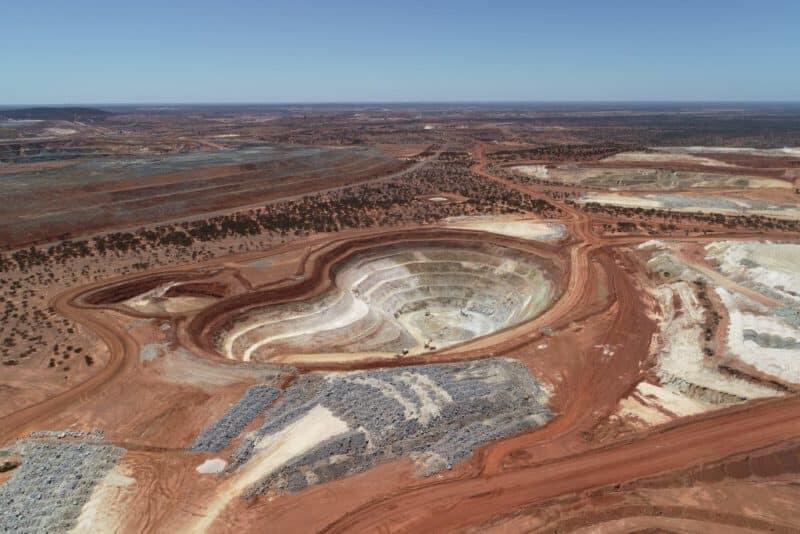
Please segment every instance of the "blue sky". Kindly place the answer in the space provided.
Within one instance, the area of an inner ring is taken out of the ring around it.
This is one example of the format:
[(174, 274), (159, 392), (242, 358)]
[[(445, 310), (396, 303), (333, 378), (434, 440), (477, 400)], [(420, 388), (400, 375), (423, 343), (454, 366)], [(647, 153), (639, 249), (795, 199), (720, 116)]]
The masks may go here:
[(74, 1), (2, 0), (0, 7), (0, 104), (116, 103), (129, 102), (271, 102), (634, 100), (800, 100), (800, 1), (681, 0), (503, 1), (286, 1)]

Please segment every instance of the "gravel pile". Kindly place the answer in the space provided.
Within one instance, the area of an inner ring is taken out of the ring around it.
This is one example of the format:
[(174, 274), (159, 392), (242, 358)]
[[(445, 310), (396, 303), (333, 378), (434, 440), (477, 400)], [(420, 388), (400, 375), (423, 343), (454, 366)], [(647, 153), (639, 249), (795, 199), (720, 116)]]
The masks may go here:
[(774, 334), (761, 333), (751, 329), (743, 329), (743, 339), (753, 341), (761, 347), (767, 348), (788, 349), (795, 349), (800, 348), (800, 341), (792, 337), (784, 337)]
[(124, 453), (124, 449), (91, 439), (87, 442), (73, 441), (56, 441), (48, 439), (26, 439), (13, 446), (13, 452), (22, 457), (22, 464), (16, 468), (10, 480), (0, 486), (0, 532), (19, 533), (64, 532), (73, 527), (84, 505), (89, 499), (95, 486), (117, 462)]
[(788, 324), (795, 328), (800, 328), (800, 312), (797, 308), (783, 307), (775, 310), (775, 315), (780, 318)]
[(230, 469), (236, 469), (250, 458), (259, 439), (277, 432), (306, 414), (317, 405), (322, 405), (347, 424), (351, 430), (323, 442), (302, 455), (296, 457), (251, 489), (250, 494), (259, 494), (269, 489), (296, 491), (316, 483), (330, 480), (363, 470), (381, 460), (403, 456), (412, 456), (422, 474), (428, 475), (447, 468), (471, 455), (476, 448), (488, 442), (518, 433), (544, 424), (553, 417), (546, 405), (547, 394), (521, 363), (511, 359), (494, 358), (472, 362), (413, 366), (382, 370), (335, 374), (302, 376), (287, 389), (284, 399), (266, 415), (268, 422), (245, 438), (233, 456)]
[(189, 450), (195, 452), (216, 452), (225, 448), (250, 422), (279, 396), (280, 390), (267, 385), (256, 385), (249, 388), (237, 402), (224, 413), (222, 417), (213, 424), (205, 429), (194, 441)]

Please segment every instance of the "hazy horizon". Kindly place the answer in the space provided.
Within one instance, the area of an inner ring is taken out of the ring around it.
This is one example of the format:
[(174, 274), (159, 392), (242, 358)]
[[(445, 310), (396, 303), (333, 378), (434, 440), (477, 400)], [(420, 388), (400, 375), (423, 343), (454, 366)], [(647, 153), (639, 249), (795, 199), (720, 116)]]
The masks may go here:
[(545, 2), (408, 2), (400, 5), (375, 2), (259, 2), (244, 0), (224, 5), (207, 1), (161, 3), (147, 0), (133, 4), (82, 0), (66, 4), (49, 0), (4, 5), (2, 22), (0, 101), (5, 105), (121, 104), (223, 104), (398, 103), (618, 102), (782, 102), (800, 99), (800, 69), (794, 68), (800, 55), (800, 4), (783, 0), (756, 3), (740, 1), (676, 2), (605, 2), (577, 1), (564, 5)]
[(135, 101), (101, 102), (52, 102), (9, 104), (0, 102), (0, 109), (86, 107), (152, 107), (169, 108), (195, 106), (270, 107), (308, 106), (312, 107), (331, 106), (432, 106), (436, 105), (451, 106), (528, 106), (532, 107), (543, 106), (619, 106), (623, 105), (638, 106), (658, 105), (663, 106), (706, 106), (710, 105), (739, 106), (763, 106), (784, 105), (793, 106), (800, 105), (800, 99), (792, 100), (642, 100), (631, 99), (625, 100), (457, 100), (427, 101), (423, 100), (391, 101), (358, 101), (354, 100), (328, 101), (176, 101), (165, 101), (139, 102)]

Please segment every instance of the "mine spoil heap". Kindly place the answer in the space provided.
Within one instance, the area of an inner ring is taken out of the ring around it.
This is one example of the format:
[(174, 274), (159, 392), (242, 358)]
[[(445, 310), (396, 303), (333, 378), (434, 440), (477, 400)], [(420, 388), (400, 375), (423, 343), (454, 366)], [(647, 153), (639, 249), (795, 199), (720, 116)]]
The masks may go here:
[(0, 531), (19, 533), (64, 532), (73, 527), (96, 485), (118, 461), (124, 453), (124, 449), (105, 443), (95, 435), (66, 432), (46, 432), (37, 434), (18, 442), (5, 452), (19, 455), (23, 459), (10, 480), (0, 486)]
[(409, 456), (414, 459), (421, 474), (428, 475), (450, 467), (469, 456), (480, 445), (545, 424), (553, 415), (546, 405), (547, 393), (520, 362), (504, 358), (492, 358), (472, 362), (410, 366), (384, 370), (303, 375), (290, 386), (276, 406), (268, 411), (264, 425), (245, 437), (233, 454), (229, 472), (247, 468), (247, 463), (277, 435), (289, 443), (292, 433), (303, 434), (313, 414), (326, 409), (342, 430), (315, 444), (266, 475), (248, 491), (251, 496), (269, 490), (297, 491), (311, 485), (365, 470), (382, 459)]

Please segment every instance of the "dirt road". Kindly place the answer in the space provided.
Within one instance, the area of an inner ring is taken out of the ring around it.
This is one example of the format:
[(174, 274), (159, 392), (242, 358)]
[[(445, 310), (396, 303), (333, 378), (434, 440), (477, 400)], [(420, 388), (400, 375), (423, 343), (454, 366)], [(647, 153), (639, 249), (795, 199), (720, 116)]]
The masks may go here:
[(556, 496), (651, 475), (686, 466), (700, 464), (784, 440), (800, 437), (800, 423), (796, 420), (800, 409), (800, 398), (793, 398), (715, 415), (652, 434), (638, 440), (580, 454), (536, 466), (516, 470), (491, 477), (481, 477), (441, 484), (384, 499), (348, 513), (325, 528), (324, 532), (430, 532), (456, 529), (483, 523), (501, 510), (511, 510)]

